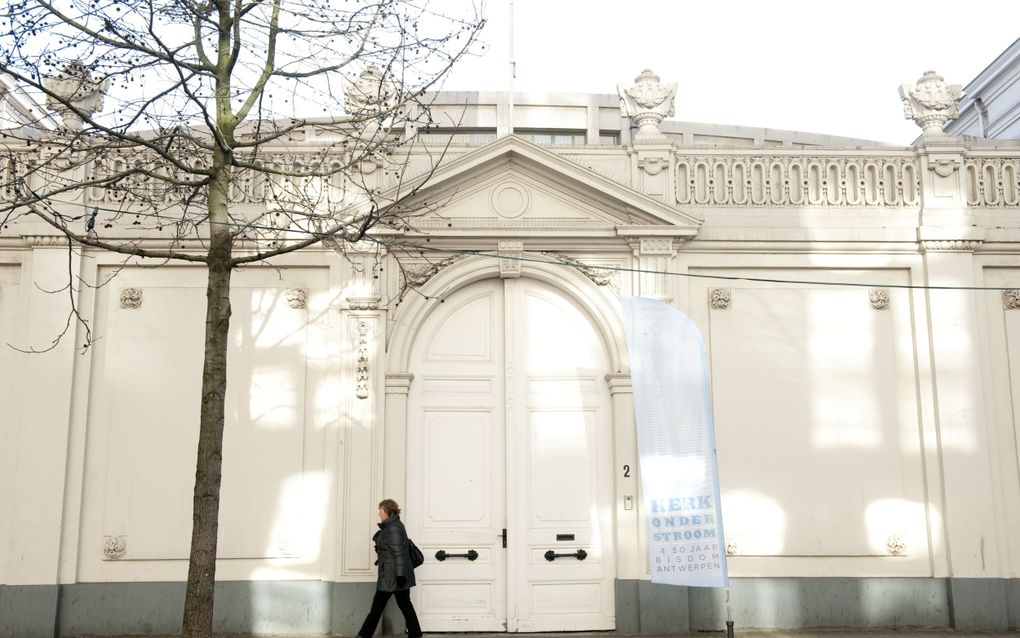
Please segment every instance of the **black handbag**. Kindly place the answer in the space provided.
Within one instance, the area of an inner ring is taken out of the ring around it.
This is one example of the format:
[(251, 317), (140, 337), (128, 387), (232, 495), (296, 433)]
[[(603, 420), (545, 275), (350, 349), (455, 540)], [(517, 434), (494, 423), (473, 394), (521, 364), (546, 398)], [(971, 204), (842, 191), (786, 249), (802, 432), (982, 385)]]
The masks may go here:
[(412, 540), (408, 537), (408, 546), (412, 567), (416, 568), (422, 565), (425, 559), (423, 553)]

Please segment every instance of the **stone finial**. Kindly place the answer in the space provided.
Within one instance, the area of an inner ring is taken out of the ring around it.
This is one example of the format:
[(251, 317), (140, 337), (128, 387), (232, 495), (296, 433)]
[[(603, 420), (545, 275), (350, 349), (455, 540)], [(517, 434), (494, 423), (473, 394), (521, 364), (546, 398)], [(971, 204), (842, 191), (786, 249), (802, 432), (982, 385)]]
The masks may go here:
[[(83, 63), (77, 60), (70, 62), (57, 76), (44, 78), (44, 87), (53, 94), (47, 97), (47, 107), (57, 113), (67, 129), (78, 131), (83, 129), (84, 121), (79, 112), (89, 117), (103, 109), (105, 96), (110, 84), (110, 78), (100, 80), (93, 77)], [(75, 108), (68, 107), (68, 102)]]
[(677, 89), (677, 83), (662, 84), (658, 75), (647, 69), (635, 78), (633, 86), (625, 88), (618, 84), (618, 89), (622, 116), (632, 117), (639, 127), (638, 136), (656, 136), (660, 134), (659, 125), (663, 119), (674, 114), (674, 102)]
[(947, 85), (941, 75), (929, 70), (919, 79), (914, 87), (904, 84), (898, 90), (903, 101), (905, 118), (914, 120), (926, 135), (943, 135), (942, 128), (947, 121), (959, 116), (959, 101), (962, 94), (960, 85)]
[(372, 64), (362, 72), (356, 80), (349, 83), (345, 89), (345, 111), (356, 118), (356, 125), (361, 131), (361, 138), (372, 139), (381, 130), (381, 121), (389, 116), (389, 111), (398, 105), (401, 93), (400, 85), (386, 78), (384, 70)]

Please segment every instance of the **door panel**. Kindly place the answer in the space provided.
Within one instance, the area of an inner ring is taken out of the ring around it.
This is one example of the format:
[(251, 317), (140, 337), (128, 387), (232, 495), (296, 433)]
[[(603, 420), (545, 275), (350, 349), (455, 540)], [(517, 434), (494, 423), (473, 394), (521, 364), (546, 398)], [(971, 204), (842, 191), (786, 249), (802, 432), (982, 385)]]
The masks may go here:
[[(509, 426), (509, 458), (522, 469), (519, 479), (526, 488), (509, 492), (509, 507), (517, 540), (511, 547), (510, 594), (516, 613), (508, 622), (512, 631), (598, 630), (615, 628), (613, 544), (611, 521), (611, 429), (608, 393), (604, 379), (609, 366), (602, 345), (590, 319), (561, 293), (540, 282), (517, 280), (507, 283), (507, 301), (515, 310), (514, 325), (526, 328), (508, 330), (507, 347), (519, 361), (514, 379), (524, 406), (512, 414)], [(576, 554), (580, 549), (587, 553), (583, 560), (568, 555), (546, 560), (545, 553)]]
[[(424, 322), (410, 365), (415, 378), (409, 399), (408, 456), (408, 517), (412, 535), (427, 554), (426, 564), (417, 570), (419, 613), (425, 631), (547, 631), (615, 629), (611, 507), (611, 426), (608, 394), (604, 379), (608, 366), (604, 348), (588, 317), (558, 290), (536, 281), (519, 279), (481, 281), (454, 293)], [(476, 561), (450, 557), (441, 563), (433, 557), (440, 548), (449, 553), (479, 552)], [(508, 547), (502, 548), (502, 528), (508, 528)], [(547, 561), (545, 553), (574, 554)], [(575, 558), (578, 549), (587, 553), (583, 561)]]
[[(411, 407), (407, 459), (409, 532), (426, 556), (425, 564), (416, 569), (416, 608), (425, 631), (504, 631), (506, 627), (506, 588), (505, 559), (500, 534), (506, 525), (505, 432), (502, 405), (502, 332), (503, 292), (497, 280), (473, 285), (449, 296), (425, 323), (420, 334), (420, 346), (412, 354), (414, 380), (409, 398)], [(434, 556), (439, 549), (454, 555), (477, 551), (478, 559), (449, 558), (439, 563)]]

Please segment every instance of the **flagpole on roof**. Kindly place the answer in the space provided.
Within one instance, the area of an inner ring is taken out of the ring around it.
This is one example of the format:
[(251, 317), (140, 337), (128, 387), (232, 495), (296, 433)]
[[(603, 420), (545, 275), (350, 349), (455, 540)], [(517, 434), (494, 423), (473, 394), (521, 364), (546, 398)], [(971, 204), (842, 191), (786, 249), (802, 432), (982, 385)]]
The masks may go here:
[(515, 72), (514, 49), (514, 0), (509, 0), (509, 29), (508, 48), (509, 72), (508, 85), (507, 134), (511, 136), (514, 132), (514, 86)]

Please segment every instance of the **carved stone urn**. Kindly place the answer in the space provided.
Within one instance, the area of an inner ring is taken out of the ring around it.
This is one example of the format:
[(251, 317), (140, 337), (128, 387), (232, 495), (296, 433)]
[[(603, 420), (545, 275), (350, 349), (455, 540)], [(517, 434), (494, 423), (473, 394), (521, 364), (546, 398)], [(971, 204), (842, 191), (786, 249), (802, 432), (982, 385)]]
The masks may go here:
[(677, 89), (677, 83), (662, 84), (658, 75), (647, 69), (635, 78), (635, 83), (629, 87), (618, 86), (621, 111), (625, 117), (631, 117), (639, 127), (637, 136), (660, 136), (659, 126), (663, 118), (674, 115), (674, 102)]
[(926, 136), (944, 136), (942, 129), (946, 122), (959, 116), (959, 101), (961, 97), (961, 85), (949, 85), (936, 72), (928, 70), (917, 82), (915, 86), (903, 85), (898, 90), (903, 101), (905, 118), (914, 120)]

